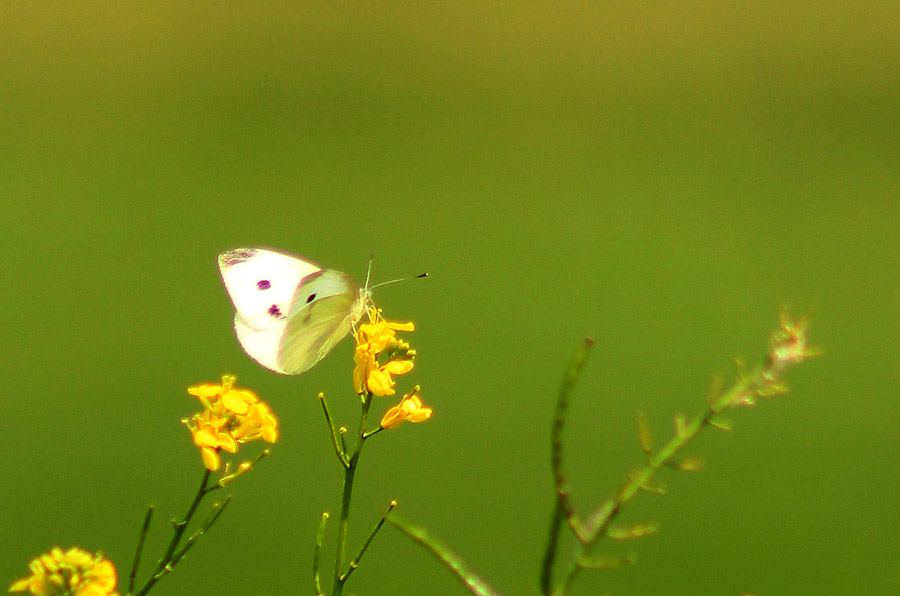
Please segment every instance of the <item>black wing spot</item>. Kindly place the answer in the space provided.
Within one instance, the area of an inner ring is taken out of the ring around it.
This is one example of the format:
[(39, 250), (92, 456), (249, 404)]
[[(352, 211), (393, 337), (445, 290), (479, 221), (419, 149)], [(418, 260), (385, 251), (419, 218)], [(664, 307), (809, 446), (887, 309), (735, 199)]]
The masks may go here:
[(274, 304), (269, 307), (267, 313), (276, 318), (281, 319), (285, 317), (281, 312), (280, 307), (276, 304)]
[(312, 293), (307, 297), (306, 302), (308, 304), (315, 300), (316, 296), (317, 296), (316, 293)]
[(269, 280), (261, 280), (257, 282), (257, 286), (258, 290), (268, 290), (271, 286), (271, 284)]

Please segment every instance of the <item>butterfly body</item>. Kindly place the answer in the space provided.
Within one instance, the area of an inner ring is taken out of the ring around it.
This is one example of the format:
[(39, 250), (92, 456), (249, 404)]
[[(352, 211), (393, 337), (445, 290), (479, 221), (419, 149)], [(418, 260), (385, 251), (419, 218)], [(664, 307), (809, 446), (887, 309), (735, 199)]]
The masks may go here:
[(307, 260), (280, 252), (257, 248), (243, 248), (223, 252), (218, 259), (220, 274), (235, 309), (234, 326), (237, 337), (245, 352), (264, 367), (282, 374), (299, 374), (309, 369), (325, 356), (342, 338), (349, 334), (365, 313), (370, 301), (370, 292), (356, 283), (350, 276), (339, 271), (324, 269)]

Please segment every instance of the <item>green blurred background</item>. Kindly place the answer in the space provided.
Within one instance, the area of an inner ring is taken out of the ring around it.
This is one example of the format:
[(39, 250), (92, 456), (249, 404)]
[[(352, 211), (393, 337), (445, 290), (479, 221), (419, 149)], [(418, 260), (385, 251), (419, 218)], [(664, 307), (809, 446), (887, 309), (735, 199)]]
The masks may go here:
[[(358, 479), (351, 545), (358, 545), (389, 500), (452, 546), (504, 594), (534, 594), (552, 495), (548, 440), (554, 395), (564, 367), (585, 333), (598, 342), (576, 394), (566, 443), (576, 504), (585, 511), (604, 500), (641, 461), (634, 412), (645, 410), (660, 441), (670, 435), (672, 415), (700, 411), (711, 373), (732, 374), (732, 357), (761, 360), (782, 306), (813, 316), (812, 338), (827, 354), (790, 373), (792, 393), (735, 413), (733, 433), (705, 433), (691, 450), (707, 464), (698, 474), (664, 474), (668, 496), (643, 495), (627, 510), (626, 521), (657, 520), (661, 533), (628, 545), (604, 545), (600, 552), (638, 552), (636, 567), (580, 576), (572, 594), (900, 594), (900, 456), (897, 388), (900, 288), (900, 5), (896, 2), (700, 2), (434, 3), (3, 2), (0, 6), (0, 154), (3, 418), (0, 435), (0, 580), (24, 576), (29, 558), (55, 545), (101, 550), (126, 574), (145, 507), (158, 505), (145, 570), (168, 536), (167, 520), (183, 513), (201, 473), (199, 457), (179, 419), (194, 411), (185, 387), (232, 372), (273, 406), (281, 421), (282, 440), (256, 471), (233, 486), (234, 502), (222, 520), (154, 594), (309, 594), (312, 545), (320, 512), (337, 508), (340, 477), (315, 395), (325, 390), (344, 425), (354, 422), (349, 341), (306, 375), (280, 378), (246, 358), (232, 336), (232, 310), (214, 266), (219, 251), (240, 246), (276, 246), (362, 278), (371, 252), (377, 281), (429, 271), (430, 279), (380, 289), (375, 298), (390, 318), (415, 320), (419, 367), (405, 383), (420, 383), (435, 418), (382, 435), (367, 447)], [(347, 587), (352, 594), (466, 594), (429, 555), (387, 527)]]

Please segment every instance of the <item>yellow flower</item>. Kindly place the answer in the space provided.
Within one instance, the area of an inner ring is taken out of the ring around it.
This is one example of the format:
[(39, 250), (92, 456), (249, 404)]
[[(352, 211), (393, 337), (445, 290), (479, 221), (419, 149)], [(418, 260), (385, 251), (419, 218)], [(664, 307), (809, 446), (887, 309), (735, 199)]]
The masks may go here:
[(242, 414), (246, 413), (248, 406), (259, 401), (258, 397), (251, 391), (244, 389), (234, 389), (236, 377), (232, 375), (223, 375), (221, 385), (205, 384), (188, 387), (188, 393), (199, 398), (206, 408), (210, 408), (210, 403), (217, 402), (226, 409), (236, 414)]
[(418, 394), (420, 387), (416, 386), (412, 391), (403, 397), (398, 405), (391, 408), (384, 415), (381, 422), (381, 427), (385, 429), (395, 428), (405, 421), (416, 423), (430, 419), (434, 410), (430, 408), (424, 407), (422, 402)]
[[(405, 374), (411, 371), (414, 367), (415, 350), (411, 349), (408, 343), (395, 337), (397, 331), (410, 332), (414, 330), (413, 322), (401, 323), (382, 320), (379, 310), (372, 308), (369, 312), (370, 322), (360, 325), (356, 335), (356, 350), (354, 356), (356, 364), (353, 374), (354, 388), (359, 395), (368, 390), (373, 396), (386, 396), (395, 394), (393, 376)], [(379, 357), (385, 354), (384, 363), (379, 363)]]
[(9, 592), (29, 592), (35, 596), (119, 596), (115, 591), (116, 583), (116, 573), (113, 564), (99, 554), (93, 555), (75, 546), (64, 552), (61, 548), (53, 547), (51, 551), (32, 560), (29, 564), (31, 575), (14, 582), (10, 588)]
[(277, 420), (270, 410), (268, 405), (261, 401), (251, 390), (233, 388), (237, 377), (224, 375), (221, 385), (203, 384), (188, 388), (188, 393), (199, 398), (205, 409), (185, 422), (192, 434), (195, 445), (199, 447), (204, 465), (210, 471), (218, 470), (221, 464), (219, 452), (223, 450), (233, 453), (237, 452), (239, 444), (261, 439), (269, 443), (275, 443), (278, 435)]

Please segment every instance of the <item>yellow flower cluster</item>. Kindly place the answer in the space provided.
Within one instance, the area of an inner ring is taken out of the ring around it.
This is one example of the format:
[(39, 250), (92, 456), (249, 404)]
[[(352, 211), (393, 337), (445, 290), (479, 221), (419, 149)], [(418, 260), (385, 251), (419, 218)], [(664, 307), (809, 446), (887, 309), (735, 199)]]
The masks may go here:
[[(367, 391), (374, 396), (389, 396), (395, 393), (393, 376), (406, 374), (414, 368), (413, 360), (416, 354), (405, 341), (396, 338), (396, 331), (410, 332), (414, 330), (414, 323), (397, 323), (384, 320), (377, 309), (372, 308), (369, 312), (370, 321), (359, 326), (356, 336), (355, 360), (356, 364), (353, 375), (354, 385), (357, 395)], [(379, 357), (384, 353), (386, 357), (384, 363), (379, 363)]]
[(432, 416), (433, 410), (424, 406), (418, 394), (420, 387), (416, 386), (412, 391), (404, 396), (398, 405), (391, 408), (384, 415), (381, 422), (381, 427), (385, 429), (394, 428), (399, 425), (404, 421), (414, 422), (415, 423), (427, 420)]
[[(353, 373), (354, 389), (359, 394), (368, 393), (373, 396), (390, 396), (395, 394), (395, 381), (393, 377), (405, 374), (413, 370), (416, 351), (410, 347), (409, 343), (395, 336), (397, 331), (410, 332), (415, 331), (413, 322), (400, 323), (383, 320), (379, 310), (372, 308), (369, 312), (369, 322), (359, 326), (356, 334), (355, 367)], [(394, 428), (404, 421), (421, 422), (430, 419), (433, 410), (424, 406), (419, 396), (420, 387), (416, 386), (413, 390), (402, 397), (398, 405), (392, 407), (385, 413), (380, 426), (385, 429)]]
[(113, 564), (99, 554), (93, 555), (77, 547), (65, 551), (55, 546), (51, 551), (32, 560), (29, 564), (31, 575), (13, 583), (9, 592), (29, 592), (35, 596), (118, 596), (116, 589), (116, 572)]
[(251, 390), (234, 388), (236, 377), (229, 375), (224, 375), (221, 384), (202, 384), (188, 388), (188, 393), (197, 397), (204, 406), (204, 410), (185, 422), (192, 434), (195, 445), (199, 446), (204, 466), (211, 471), (217, 471), (221, 464), (219, 451), (224, 450), (230, 453), (236, 453), (239, 444), (261, 439), (269, 443), (275, 443), (278, 435), (277, 420), (270, 410), (268, 405), (260, 400)]

